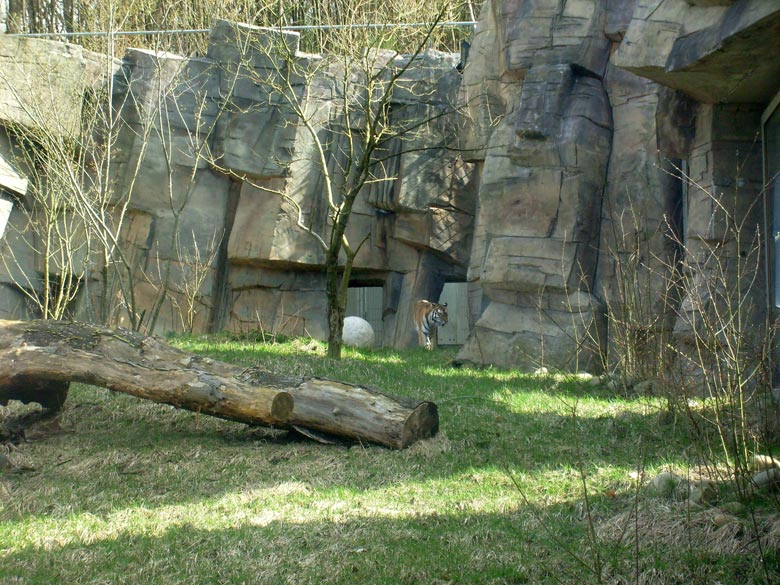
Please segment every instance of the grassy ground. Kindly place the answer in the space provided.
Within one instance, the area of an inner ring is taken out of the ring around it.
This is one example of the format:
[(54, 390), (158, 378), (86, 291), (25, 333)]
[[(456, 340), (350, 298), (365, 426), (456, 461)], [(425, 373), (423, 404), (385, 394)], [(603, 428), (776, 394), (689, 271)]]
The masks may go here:
[(648, 397), (622, 397), (577, 379), (448, 367), (453, 351), (347, 351), (343, 362), (328, 363), (321, 344), (296, 340), (275, 345), (214, 339), (177, 340), (178, 345), (230, 362), (263, 366), (276, 372), (323, 376), (375, 386), (391, 393), (433, 400), (439, 405), (441, 429), (439, 436), (400, 452), (369, 445), (321, 445), (271, 430), (250, 428), (86, 386), (73, 386), (61, 423), (63, 430), (12, 448), (7, 454), (12, 466), (0, 472), (0, 582), (5, 583), (575, 583), (758, 583), (780, 578), (780, 523), (770, 502), (758, 502), (759, 515), (730, 513), (647, 497), (641, 485), (663, 469), (689, 473), (697, 459), (683, 425), (660, 415), (661, 403)]

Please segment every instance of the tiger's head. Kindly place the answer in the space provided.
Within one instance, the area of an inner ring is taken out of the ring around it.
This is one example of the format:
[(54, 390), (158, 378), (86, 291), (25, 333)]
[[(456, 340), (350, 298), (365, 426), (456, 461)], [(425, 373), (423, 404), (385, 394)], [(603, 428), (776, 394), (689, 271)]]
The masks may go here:
[(432, 322), (439, 326), (443, 326), (447, 324), (448, 320), (447, 303), (439, 304), (434, 302), (431, 311), (431, 318)]

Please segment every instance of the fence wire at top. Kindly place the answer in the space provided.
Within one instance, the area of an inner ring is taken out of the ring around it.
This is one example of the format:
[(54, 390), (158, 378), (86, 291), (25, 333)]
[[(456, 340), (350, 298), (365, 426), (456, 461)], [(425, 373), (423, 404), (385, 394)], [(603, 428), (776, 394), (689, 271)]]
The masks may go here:
[[(347, 42), (353, 48), (362, 45), (392, 49), (404, 53), (422, 37), (432, 22), (440, 18), (430, 39), (429, 47), (447, 51), (457, 51), (461, 41), (472, 35), (483, 0), (362, 0), (358, 4), (352, 0), (231, 0), (227, 3), (210, 0), (180, 0), (168, 5), (148, 0), (127, 4), (104, 0), (71, 0), (48, 3), (25, 0), (0, 0), (0, 33), (29, 38), (53, 39), (78, 44), (93, 51), (120, 54), (129, 47), (168, 51), (193, 56), (204, 51), (213, 21), (223, 20), (300, 33), (300, 49), (305, 52), (333, 53), (333, 46), (342, 42), (344, 38), (362, 38), (359, 43)], [(377, 44), (369, 44), (372, 35)]]
[[(108, 52), (118, 56), (129, 46), (145, 48), (193, 56), (205, 54), (210, 27), (200, 29), (172, 29), (60, 32), (18, 33), (6, 33), (2, 36), (22, 38), (34, 38), (77, 43), (92, 51), (101, 52)], [(334, 31), (354, 29), (372, 29), (383, 31), (402, 29), (423, 29), (432, 23), (415, 22), (413, 23), (371, 23), (359, 24), (267, 26), (265, 28), (282, 31), (293, 31), (301, 33), (301, 49), (308, 52), (321, 52), (323, 45), (321, 38), (313, 35), (322, 31)], [(442, 33), (437, 36), (433, 35), (428, 47), (441, 50), (457, 52), (462, 41), (469, 38), (477, 25), (477, 21), (449, 21), (436, 23), (436, 29), (452, 29), (452, 33)], [(182, 40), (182, 37), (199, 35), (197, 39)], [(143, 39), (140, 43), (129, 39)], [(404, 52), (404, 47), (398, 47), (399, 52)]]
[[(6, 33), (11, 37), (36, 38), (71, 38), (101, 36), (105, 37), (110, 36), (168, 35), (209, 33), (211, 29), (161, 29), (157, 30), (115, 31), (54, 32), (32, 33)], [(416, 28), (430, 26), (430, 23), (375, 23), (331, 25), (298, 25), (272, 27), (268, 28), (285, 31), (363, 29)], [(437, 27), (465, 27), (476, 26), (476, 21), (437, 22)]]

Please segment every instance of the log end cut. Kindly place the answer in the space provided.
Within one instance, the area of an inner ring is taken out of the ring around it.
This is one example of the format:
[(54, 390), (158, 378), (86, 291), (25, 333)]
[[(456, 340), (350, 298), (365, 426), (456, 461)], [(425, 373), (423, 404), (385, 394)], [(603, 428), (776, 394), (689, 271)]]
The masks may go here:
[(294, 406), (294, 398), (289, 392), (278, 392), (273, 398), (270, 411), (271, 418), (278, 423), (284, 423), (291, 417)]
[(412, 411), (407, 418), (405, 422), (401, 438), (401, 444), (399, 448), (404, 448), (420, 440), (431, 438), (437, 434), (439, 426), (438, 411), (436, 404), (432, 402), (420, 402)]

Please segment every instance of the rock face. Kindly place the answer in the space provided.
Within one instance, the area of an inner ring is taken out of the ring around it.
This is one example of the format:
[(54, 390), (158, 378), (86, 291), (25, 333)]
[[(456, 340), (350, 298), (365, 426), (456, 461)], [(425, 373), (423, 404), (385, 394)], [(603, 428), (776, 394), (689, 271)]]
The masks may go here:
[[(568, 3), (561, 13), (556, 3), (507, 1), (485, 4), (464, 76), (465, 101), (476, 111), (470, 118), (478, 122), (465, 139), (475, 152), (484, 154), (477, 215), (468, 278), (473, 287), (479, 287), (484, 311), (476, 322), (471, 337), (459, 354), (460, 360), (483, 362), (486, 356), (500, 364), (530, 367), (549, 365), (570, 369), (596, 369), (604, 332), (603, 305), (593, 294), (598, 258), (600, 213), (613, 139), (613, 118), (603, 79), (608, 57), (609, 42), (603, 32), (607, 11), (601, 2)], [(480, 113), (487, 103), (496, 106), (494, 122)], [(482, 94), (484, 69), (497, 84), (488, 83), (488, 97)], [(501, 59), (489, 58), (497, 52)]]
[[(760, 148), (756, 140), (762, 110), (780, 86), (780, 62), (765, 57), (770, 46), (778, 48), (777, 24), (780, 8), (763, 2), (706, 3), (671, 0), (637, 0), (633, 2), (492, 0), (484, 4), (463, 76), (462, 97), (471, 114), (461, 139), (482, 172), (468, 277), (476, 323), (457, 360), (527, 367), (545, 365), (569, 370), (596, 369), (606, 364), (630, 368), (658, 360), (669, 343), (686, 353), (698, 343), (690, 325), (711, 305), (717, 314), (715, 294), (697, 295), (705, 284), (729, 290), (740, 278), (751, 284), (763, 279), (755, 251), (762, 221), (758, 197), (762, 180)], [(760, 323), (762, 286), (742, 286), (752, 318)], [(681, 280), (679, 270), (684, 260), (690, 269)]]
[[(260, 330), (275, 334), (327, 336), (324, 254), (316, 239), (297, 226), (296, 205), (307, 225), (327, 239), (328, 215), (316, 144), (310, 132), (317, 132), (327, 166), (337, 182), (342, 181), (350, 142), (339, 108), (346, 92), (360, 92), (360, 82), (346, 89), (338, 60), (298, 52), (298, 33), (283, 33), (221, 21), (213, 27), (206, 57), (194, 58), (130, 49), (112, 81), (113, 101), (121, 123), (110, 154), (111, 167), (105, 178), (115, 195), (106, 212), (114, 216), (124, 254), (114, 281), (105, 280), (99, 251), (90, 249), (91, 268), (76, 307), (81, 318), (113, 321), (147, 330)], [(385, 146), (388, 159), (376, 181), (367, 183), (352, 212), (348, 235), (353, 243), (367, 239), (353, 267), (353, 283), (384, 287), (382, 344), (396, 346), (415, 344), (410, 315), (411, 306), (419, 297), (437, 298), (446, 280), (465, 280), (476, 196), (475, 165), (464, 161), (455, 148), (457, 127), (452, 114), (461, 77), (456, 69), (460, 55), (426, 51), (403, 71), (387, 109), (391, 124), (420, 128)], [(0, 174), (5, 189), (17, 195), (1, 197), (7, 245), (15, 245), (17, 262), (9, 265), (15, 273), (3, 276), (16, 300), (0, 295), (0, 317), (28, 315), (15, 286), (40, 289), (39, 251), (24, 245), (22, 217), (14, 211), (27, 197), (25, 172), (9, 162), (15, 145), (0, 134)], [(65, 77), (80, 78), (71, 71), (90, 61), (79, 50), (2, 38), (9, 63), (23, 70), (28, 63), (27, 42), (55, 60), (68, 50), (76, 56), (61, 66)], [(305, 125), (279, 93), (278, 84), (289, 82), (307, 117)], [(391, 72), (405, 67), (409, 57), (387, 55)], [(83, 76), (98, 86), (106, 83), (99, 70)], [(24, 112), (24, 104), (13, 103), (9, 113)], [(68, 102), (61, 104), (77, 115), (81, 107)]]
[[(764, 110), (780, 86), (780, 6), (757, 0), (718, 2), (671, 0), (485, 0), (464, 69), (457, 55), (426, 51), (405, 72), (387, 110), (394, 123), (429, 120), (411, 139), (386, 145), (389, 156), (378, 180), (365, 186), (354, 208), (348, 235), (354, 242), (367, 238), (355, 262), (352, 284), (383, 287), (381, 346), (415, 346), (410, 310), (418, 298), (437, 300), (445, 282), (468, 282), (471, 333), (456, 360), (515, 367), (597, 371), (606, 365), (626, 370), (657, 362), (671, 345), (679, 355), (693, 355), (701, 341), (701, 319), (718, 313), (729, 295), (738, 294), (749, 318), (759, 323), (765, 310), (763, 170), (760, 132)], [(260, 330), (326, 338), (323, 254), (315, 239), (297, 226), (296, 209), (312, 228), (326, 234), (328, 220), (312, 127), (324, 141), (326, 165), (338, 174), (346, 161), (345, 121), (337, 104), (356, 89), (338, 82), (338, 64), (297, 51), (297, 35), (217, 21), (205, 58), (187, 58), (132, 49), (114, 69), (113, 102), (124, 126), (111, 155), (112, 212), (122, 211), (121, 243), (131, 261), (135, 300), (145, 318), (155, 313), (155, 330)], [(31, 173), (16, 162), (14, 135), (0, 131), (0, 227), (6, 231), (1, 245), (15, 250), (15, 262), (0, 266), (0, 316), (31, 316), (21, 291), (41, 287), (40, 254), (24, 244), (26, 195)], [(101, 85), (93, 56), (68, 46), (2, 38), (0, 58), (13, 65), (0, 71), (21, 72), (34, 55), (46, 55), (81, 73), (81, 84), (58, 82), (68, 111), (81, 111), (72, 100)], [(102, 295), (121, 309), (128, 297), (100, 283), (101, 261), (91, 254), (81, 262), (90, 267), (77, 307), (85, 316)], [(272, 80), (288, 79), (310, 122), (308, 129), (273, 88)], [(0, 88), (5, 123), (33, 124), (24, 117), (24, 100)], [(280, 39), (293, 56), (281, 70), (267, 47)], [(76, 132), (75, 116), (64, 116), (63, 133)], [(458, 104), (463, 116), (442, 115)], [(405, 59), (397, 56), (389, 64), (398, 71)], [(169, 90), (161, 108), (156, 107), (163, 87)], [(295, 71), (318, 71), (308, 80)]]
[[(36, 39), (10, 38), (0, 34), (0, 318), (26, 319), (36, 316), (36, 309), (29, 301), (29, 293), (43, 288), (40, 232), (35, 227), (46, 210), (33, 204), (31, 198), (26, 196), (31, 185), (30, 176), (40, 175), (40, 171), (30, 167), (30, 157), (20, 153), (25, 148), (15, 134), (15, 128), (27, 128), (36, 140), (60, 143), (68, 151), (67, 143), (78, 138), (83, 118), (85, 98), (104, 87), (105, 72), (114, 73), (119, 69), (119, 62), (85, 50), (80, 46)], [(56, 209), (56, 201), (48, 209), (66, 219), (69, 213), (65, 208)], [(57, 265), (56, 261), (50, 263), (50, 272), (59, 278)], [(75, 262), (83, 269), (84, 257)], [(59, 230), (69, 219), (59, 221)], [(49, 181), (56, 184), (57, 178), (49, 177)], [(35, 133), (45, 133), (45, 139)]]
[[(539, 13), (515, 23), (520, 30), (506, 30), (504, 51), (507, 70), (501, 73), (520, 79), (517, 97), (503, 105), (506, 111), (484, 146), (485, 157), (480, 186), (480, 207), (475, 226), (468, 281), (478, 283), (487, 305), (460, 357), (474, 360), (485, 348), (503, 364), (535, 366), (545, 364), (591, 368), (596, 355), (578, 351), (578, 344), (597, 338), (599, 302), (587, 292), (595, 274), (598, 242), (600, 204), (612, 139), (612, 120), (606, 92), (594, 71), (573, 68), (569, 61), (575, 60), (601, 72), (606, 60), (606, 42), (600, 50), (580, 45), (603, 17), (603, 10), (595, 8), (569, 16), (571, 27), (564, 32), (545, 6), (538, 6)], [(504, 2), (488, 28), (501, 26), (501, 22), (518, 11), (520, 3)], [(466, 68), (463, 81), (468, 93), (472, 84), (470, 71), (478, 71), (478, 62), (472, 61)], [(538, 38), (529, 40), (524, 30), (532, 24)], [(559, 34), (567, 40), (563, 47), (553, 41)], [(485, 37), (475, 36), (475, 46)]]

